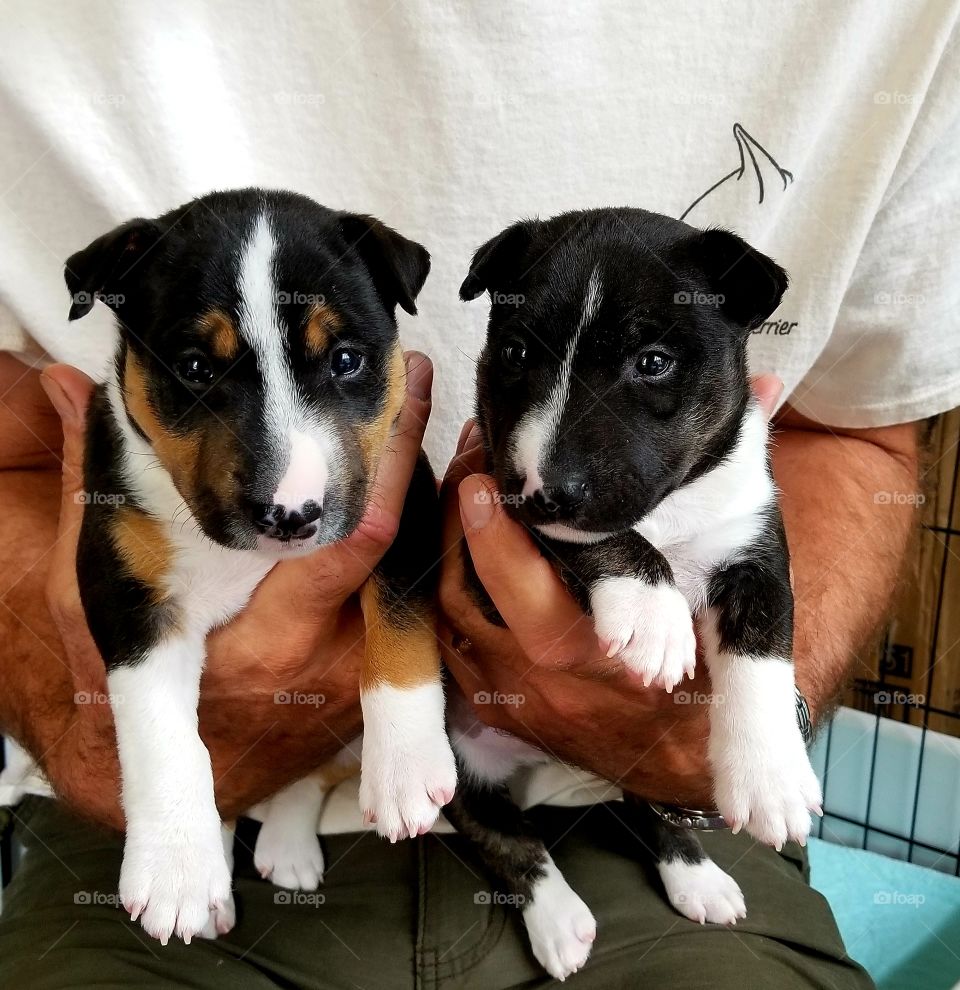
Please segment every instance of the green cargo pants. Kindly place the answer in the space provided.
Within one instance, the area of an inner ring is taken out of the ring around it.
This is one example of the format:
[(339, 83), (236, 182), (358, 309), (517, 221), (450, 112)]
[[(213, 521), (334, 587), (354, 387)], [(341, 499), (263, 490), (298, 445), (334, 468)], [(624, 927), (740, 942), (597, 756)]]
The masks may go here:
[[(277, 988), (470, 988), (541, 987), (551, 983), (530, 953), (519, 914), (499, 905), (470, 847), (457, 836), (433, 835), (391, 846), (370, 833), (323, 837), (327, 876), (318, 894), (290, 894), (260, 879), (251, 864), (256, 823), (239, 823), (235, 877), (238, 923), (233, 932), (215, 942), (158, 944), (127, 918), (115, 899), (122, 847), (118, 837), (77, 820), (52, 801), (30, 797), (13, 811), (17, 836), (26, 851), (5, 894), (0, 926), (0, 986), (25, 990), (64, 988), (226, 988), (230, 990)], [(807, 883), (805, 859), (794, 845), (781, 854), (755, 846), (745, 835), (706, 834), (705, 849), (740, 882), (748, 904), (748, 918), (731, 929), (697, 925), (676, 914), (666, 902), (654, 871), (634, 858), (631, 841), (607, 805), (588, 808), (536, 808), (530, 813), (568, 880), (590, 906), (598, 921), (598, 936), (588, 965), (567, 981), (575, 988), (693, 988), (866, 990), (873, 985), (864, 971), (847, 957), (828, 905)]]

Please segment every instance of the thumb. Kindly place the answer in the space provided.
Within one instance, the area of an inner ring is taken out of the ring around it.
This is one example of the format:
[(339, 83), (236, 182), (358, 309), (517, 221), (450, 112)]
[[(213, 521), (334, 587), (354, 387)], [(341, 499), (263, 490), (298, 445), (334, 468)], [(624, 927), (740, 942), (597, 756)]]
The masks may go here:
[(86, 414), (94, 384), (82, 371), (67, 365), (52, 365), (42, 372), (40, 380), (43, 388), (60, 417), (63, 431), (62, 492), (57, 540), (52, 551), (50, 573), (48, 584), (48, 600), (66, 609), (80, 599), (76, 584), (76, 557), (79, 532), (83, 516), (84, 454), (84, 438)]
[(597, 649), (592, 626), (568, 591), (552, 565), (540, 551), (524, 528), (504, 511), (492, 478), (484, 475), (469, 475), (459, 486), (460, 511), (466, 539), (477, 575), (507, 625), (531, 660), (536, 663), (546, 658), (577, 654), (577, 650), (565, 648), (574, 643), (582, 645), (584, 636)]
[[(80, 370), (67, 365), (50, 365), (40, 376), (41, 385), (60, 417), (63, 434), (62, 474), (63, 484), (63, 503), (69, 502), (71, 510), (81, 501), (74, 497), (82, 490), (83, 479), (84, 435), (87, 409), (94, 385), (90, 378)], [(68, 505), (61, 503), (61, 517)]]

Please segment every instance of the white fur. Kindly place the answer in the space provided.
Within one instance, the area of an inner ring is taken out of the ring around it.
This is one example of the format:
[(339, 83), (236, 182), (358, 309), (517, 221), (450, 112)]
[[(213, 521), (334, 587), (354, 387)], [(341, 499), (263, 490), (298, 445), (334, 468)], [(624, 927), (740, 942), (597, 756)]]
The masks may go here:
[(214, 800), (212, 773), (208, 754), (198, 734), (196, 710), (203, 655), (203, 637), (195, 632), (171, 637), (150, 652), (138, 665), (120, 667), (108, 673), (108, 684), (115, 721), (122, 779), (122, 795), (127, 827), (119, 890), (122, 902), (135, 920), (138, 916), (145, 930), (165, 943), (174, 932), (187, 941), (206, 926), (211, 909), (223, 906), (230, 895), (230, 872), (223, 850), (220, 820)]
[(701, 625), (714, 696), (710, 709), (709, 755), (714, 777), (715, 798), (719, 811), (736, 832), (743, 827), (756, 839), (780, 849), (789, 838), (804, 844), (810, 830), (810, 811), (820, 809), (822, 799), (819, 783), (811, 765), (796, 717), (793, 664), (778, 657), (753, 657), (724, 653), (719, 646), (714, 613), (709, 609)]
[(378, 833), (395, 841), (406, 836), (413, 837), (429, 830), (436, 821), (441, 809), (453, 796), (456, 780), (455, 762), (444, 724), (444, 698), (442, 684), (438, 681), (409, 688), (400, 688), (385, 684), (361, 692), (364, 729), (360, 791), (360, 803), (365, 819), (376, 824)]
[(569, 885), (552, 859), (548, 855), (545, 876), (538, 880), (532, 889), (531, 902), (524, 906), (522, 912), (534, 955), (549, 974), (562, 982), (586, 963), (596, 936), (596, 922), (588, 907)]
[(295, 890), (315, 890), (323, 879), (324, 861), (317, 834), (319, 820), (327, 790), (322, 773), (316, 772), (287, 786), (269, 799), (254, 851), (254, 863), (261, 876), (278, 886)]
[(582, 307), (580, 320), (567, 345), (556, 382), (545, 404), (527, 412), (516, 428), (511, 446), (513, 463), (518, 473), (525, 478), (522, 494), (528, 498), (543, 487), (542, 471), (544, 458), (554, 443), (561, 420), (569, 398), (573, 362), (582, 333), (594, 318), (602, 300), (602, 288), (599, 269), (595, 268), (590, 276)]
[(669, 495), (633, 528), (661, 551), (671, 565), (677, 585), (695, 615), (705, 607), (709, 578), (721, 564), (734, 558), (757, 538), (763, 525), (762, 510), (774, 503), (776, 492), (767, 467), (767, 423), (763, 411), (752, 399), (732, 452), (715, 467)]
[(308, 501), (313, 500), (321, 504), (317, 497), (319, 492), (321, 500), (328, 481), (328, 469), (323, 449), (312, 436), (297, 429), (292, 429), (289, 434), (289, 454), (286, 471), (280, 480), (271, 502), (293, 509), (299, 508)]
[(591, 586), (590, 599), (597, 634), (609, 657), (617, 656), (627, 667), (641, 676), (646, 687), (655, 682), (661, 685), (669, 692), (686, 676), (693, 677), (696, 658), (696, 643), (691, 614), (686, 600), (676, 587), (665, 583), (653, 585), (635, 577), (605, 577)]
[(736, 881), (721, 869), (708, 857), (698, 863), (692, 864), (679, 860), (658, 863), (657, 867), (671, 905), (684, 916), (695, 922), (732, 925), (738, 920), (746, 917), (746, 909), (743, 895)]
[(273, 494), (273, 502), (293, 511), (311, 499), (322, 506), (325, 490), (335, 476), (338, 446), (336, 432), (331, 424), (322, 422), (307, 409), (291, 371), (285, 336), (280, 327), (277, 312), (277, 292), (273, 260), (276, 247), (268, 216), (263, 212), (253, 225), (240, 257), (240, 294), (239, 331), (252, 347), (263, 380), (266, 439), (273, 449), (277, 463), (286, 466)]
[[(236, 921), (236, 906), (232, 893), (222, 905), (211, 909), (207, 923), (198, 933), (199, 937), (211, 940), (228, 933), (234, 928)], [(221, 834), (224, 855), (228, 870), (232, 875), (234, 863), (233, 851), (235, 835), (235, 821), (221, 823)]]

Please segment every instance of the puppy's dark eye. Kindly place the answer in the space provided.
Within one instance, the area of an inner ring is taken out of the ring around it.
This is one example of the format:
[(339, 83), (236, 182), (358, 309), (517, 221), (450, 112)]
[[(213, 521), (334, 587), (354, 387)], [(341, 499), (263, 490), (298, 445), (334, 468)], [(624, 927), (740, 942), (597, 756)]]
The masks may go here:
[(336, 378), (346, 378), (357, 374), (363, 365), (363, 354), (355, 349), (344, 347), (340, 347), (332, 350), (330, 360), (331, 374)]
[(522, 341), (516, 340), (512, 340), (505, 344), (501, 350), (501, 357), (504, 364), (510, 369), (516, 371), (522, 370), (526, 363), (527, 355), (527, 350), (525, 345)]
[(180, 356), (174, 363), (173, 370), (181, 380), (191, 385), (205, 385), (211, 382), (214, 375), (212, 366), (206, 356), (201, 351), (190, 351)]
[(641, 378), (658, 378), (663, 376), (672, 369), (675, 362), (673, 358), (663, 352), (657, 351), (647, 351), (641, 355), (636, 364), (636, 377)]

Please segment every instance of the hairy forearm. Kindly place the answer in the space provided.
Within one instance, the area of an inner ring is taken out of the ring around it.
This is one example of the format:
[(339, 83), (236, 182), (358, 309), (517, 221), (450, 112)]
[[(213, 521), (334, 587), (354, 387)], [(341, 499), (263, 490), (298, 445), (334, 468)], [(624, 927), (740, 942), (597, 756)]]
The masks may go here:
[(881, 493), (912, 493), (917, 487), (916, 434), (910, 425), (883, 430), (836, 433), (804, 423), (790, 413), (775, 434), (773, 471), (781, 492), (781, 504), (791, 555), (795, 594), (795, 655), (797, 683), (807, 698), (816, 721), (830, 714), (846, 682), (856, 674), (859, 664), (867, 671), (867, 651), (875, 647), (875, 634), (885, 621), (911, 535), (917, 521), (909, 499), (887, 498)]

